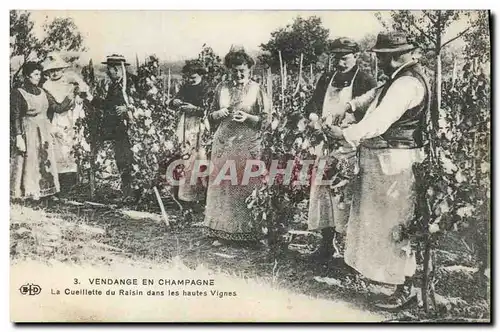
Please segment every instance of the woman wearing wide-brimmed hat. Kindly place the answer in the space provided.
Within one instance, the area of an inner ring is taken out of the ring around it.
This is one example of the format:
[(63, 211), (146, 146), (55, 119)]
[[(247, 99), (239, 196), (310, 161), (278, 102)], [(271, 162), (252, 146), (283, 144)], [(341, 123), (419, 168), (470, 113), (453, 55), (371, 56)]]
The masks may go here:
[(72, 152), (75, 141), (75, 132), (74, 127), (77, 119), (84, 117), (83, 101), (81, 97), (91, 99), (88, 86), (80, 76), (74, 72), (65, 70), (71, 66), (63, 60), (60, 54), (56, 53), (50, 53), (42, 64), (44, 73), (49, 78), (42, 86), (48, 93), (55, 103), (59, 105), (58, 112), (48, 115), (52, 119), (53, 133), (55, 140), (55, 151), (59, 176), (61, 187), (61, 192), (67, 192), (76, 184), (77, 178), (77, 164)]
[[(261, 135), (260, 130), (262, 123), (266, 122), (271, 111), (269, 99), (261, 86), (250, 79), (250, 69), (254, 65), (254, 61), (245, 51), (242, 47), (233, 47), (224, 59), (225, 66), (231, 71), (231, 80), (223, 82), (217, 87), (215, 102), (209, 115), (213, 125), (217, 128), (214, 135), (211, 156), (212, 173), (210, 172), (204, 224), (208, 231), (208, 236), (222, 240), (239, 241), (257, 241), (263, 237), (261, 228), (256, 225), (252, 215), (245, 201), (252, 191), (260, 185), (260, 179), (256, 178), (251, 179), (247, 184), (242, 182), (243, 174), (247, 161), (259, 159), (261, 147)], [(234, 165), (237, 175), (236, 183), (226, 180), (218, 181), (221, 173), (229, 165)]]

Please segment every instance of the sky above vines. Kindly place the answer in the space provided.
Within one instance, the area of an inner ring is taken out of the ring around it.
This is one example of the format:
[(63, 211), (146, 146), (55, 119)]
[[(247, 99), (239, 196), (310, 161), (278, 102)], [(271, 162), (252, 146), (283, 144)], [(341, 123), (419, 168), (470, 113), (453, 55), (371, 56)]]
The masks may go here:
[[(58, 17), (72, 17), (85, 38), (85, 44), (88, 49), (87, 56), (96, 59), (100, 59), (111, 53), (121, 53), (133, 61), (136, 55), (141, 59), (150, 54), (155, 53), (164, 61), (176, 61), (196, 57), (204, 43), (212, 47), (217, 54), (224, 55), (233, 44), (240, 44), (252, 53), (259, 51), (259, 44), (269, 41), (272, 31), (291, 23), (299, 15), (305, 18), (313, 15), (321, 17), (324, 26), (330, 30), (330, 37), (347, 36), (358, 40), (369, 34), (376, 34), (384, 29), (372, 11), (101, 11), (32, 11), (32, 18), (35, 23), (35, 32), (39, 37), (43, 36), (43, 23)], [(384, 18), (389, 18), (389, 12), (381, 12)]]

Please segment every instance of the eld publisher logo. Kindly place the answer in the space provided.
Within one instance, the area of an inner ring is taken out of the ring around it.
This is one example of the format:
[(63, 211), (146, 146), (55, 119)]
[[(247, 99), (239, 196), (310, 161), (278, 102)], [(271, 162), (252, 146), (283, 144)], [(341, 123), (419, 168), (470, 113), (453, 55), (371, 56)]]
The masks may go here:
[(41, 290), (41, 287), (37, 285), (33, 284), (25, 284), (27, 285), (22, 285), (19, 289), (20, 293), (23, 295), (27, 295), (34, 296), (40, 294)]

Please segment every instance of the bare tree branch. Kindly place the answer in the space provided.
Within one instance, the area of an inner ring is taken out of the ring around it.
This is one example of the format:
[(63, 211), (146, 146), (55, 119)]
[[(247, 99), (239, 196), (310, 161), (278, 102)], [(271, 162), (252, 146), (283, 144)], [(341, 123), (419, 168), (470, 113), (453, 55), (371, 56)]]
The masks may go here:
[(456, 36), (453, 38), (452, 38), (444, 43), (442, 44), (441, 49), (442, 49), (447, 45), (457, 39), (461, 37), (470, 30), (471, 27), (468, 27), (468, 28), (464, 30)]
[(423, 14), (430, 20), (433, 25), (436, 25), (437, 23), (438, 22), (434, 19), (432, 17), (427, 10), (422, 10)]
[(435, 45), (437, 46), (436, 43), (436, 39), (431, 36), (428, 34), (421, 28), (415, 23), (411, 24), (423, 35), (428, 39)]

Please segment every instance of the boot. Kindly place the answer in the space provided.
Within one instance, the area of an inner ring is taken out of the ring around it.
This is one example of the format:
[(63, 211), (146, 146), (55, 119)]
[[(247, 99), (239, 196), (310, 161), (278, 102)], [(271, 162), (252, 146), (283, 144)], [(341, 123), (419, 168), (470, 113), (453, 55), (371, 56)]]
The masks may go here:
[(321, 230), (322, 237), (322, 241), (320, 246), (318, 250), (312, 254), (312, 259), (321, 263), (325, 263), (329, 261), (332, 257), (334, 252), (333, 240), (335, 233), (334, 229), (332, 227), (328, 227)]

